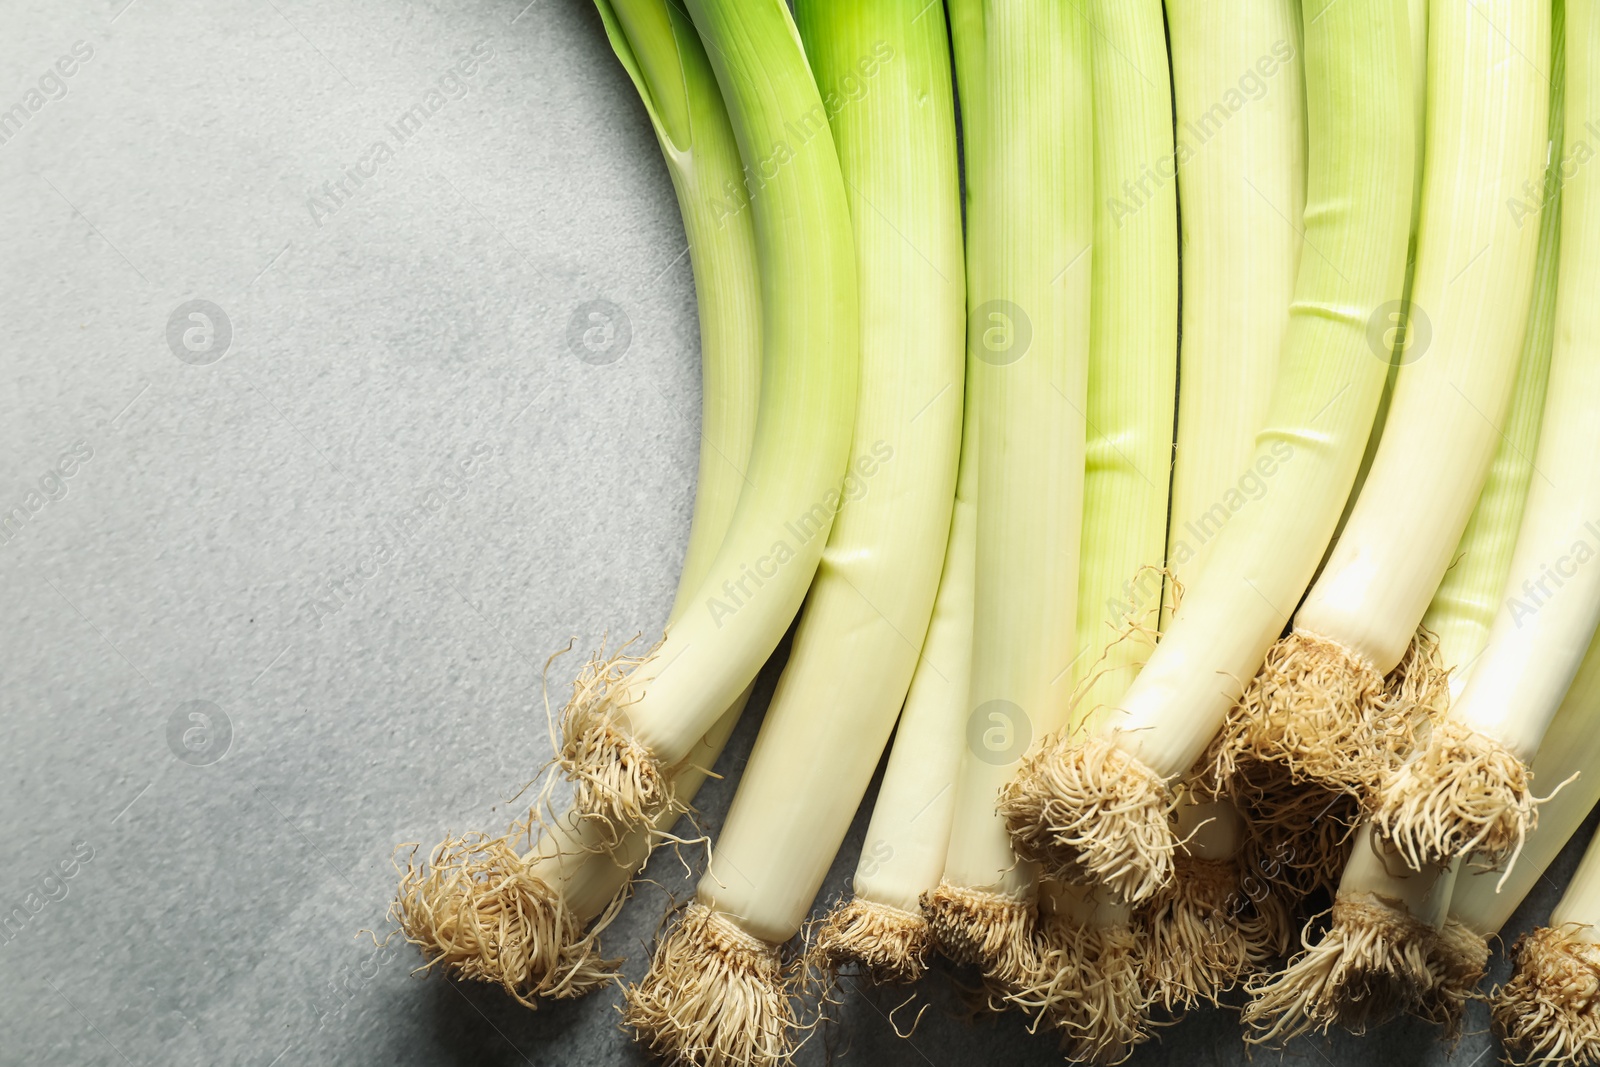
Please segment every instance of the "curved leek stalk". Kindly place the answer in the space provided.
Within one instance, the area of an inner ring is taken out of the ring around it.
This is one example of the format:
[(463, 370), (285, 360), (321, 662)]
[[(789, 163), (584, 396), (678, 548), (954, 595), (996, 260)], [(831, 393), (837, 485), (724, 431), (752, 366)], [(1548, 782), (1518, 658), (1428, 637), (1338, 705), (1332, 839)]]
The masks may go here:
[[(1086, 463), (1077, 597), (1076, 648), (1071, 670), (1073, 718), (1082, 724), (1118, 701), (1151, 651), (1159, 615), (1161, 572), (1165, 546), (1177, 369), (1178, 301), (1177, 203), (1170, 178), (1130, 203), (1122, 198), (1156, 166), (1174, 159), (1164, 20), (1160, 0), (1087, 0), (1093, 104), (1094, 247), (1090, 289)], [(1070, 1058), (1114, 1063), (1149, 1036), (1151, 988), (1145, 976), (1143, 947), (1128, 908), (1097, 891), (1042, 883), (1032, 965), (1006, 991), (1008, 999), (1058, 1035)], [(1153, 596), (1141, 594), (1153, 575)]]
[(1167, 559), (1168, 570), (1184, 588), (1193, 585), (1223, 526), (1267, 488), (1260, 473), (1250, 468), (1258, 432), (1266, 422), (1302, 248), (1300, 224), (1305, 195), (1304, 83), (1299, 45), (1299, 4), (1291, 0), (1168, 0), (1177, 134), (1175, 155), (1182, 224), (1183, 320), (1179, 358), (1181, 372)]
[(798, 932), (864, 794), (906, 695), (929, 622), (947, 544), (935, 533), (950, 529), (960, 444), (964, 315), (957, 157), (947, 40), (941, 15), (918, 0), (803, 0), (797, 11), (800, 32), (831, 117), (855, 226), (862, 308), (861, 378), (854, 453), (843, 505), (806, 603), (791, 653), (688, 915), (658, 946), (647, 977), (628, 993), (627, 1021), (653, 1050), (676, 1062), (768, 1064), (785, 1058), (794, 1023), (783, 975), (781, 946)]
[(1309, 147), (1305, 245), (1268, 424), (1258, 436), (1254, 468), (1274, 472), (1267, 500), (1235, 516), (1219, 535), (1212, 556), (1113, 718), (1088, 740), (1062, 739), (1030, 756), (1000, 802), (1018, 852), (1068, 876), (1088, 874), (1134, 903), (1149, 897), (1170, 880), (1176, 840), (1168, 823), (1169, 781), (1193, 768), (1252, 675), (1315, 571), (1358, 469), (1388, 366), (1368, 345), (1367, 325), (1374, 311), (1401, 296), (1411, 198), (1410, 177), (1415, 146), (1410, 108), (1412, 74), (1405, 7), (1399, 0), (1335, 0), (1305, 5), (1305, 59)]
[[(1086, 11), (1092, 26), (1094, 209), (1086, 420), (1087, 428), (1074, 656), (1072, 661), (1073, 703), (1079, 720), (1117, 702), (1150, 653), (1160, 597), (1140, 598), (1136, 589), (1152, 574), (1159, 583), (1165, 549), (1177, 374), (1179, 285), (1176, 187), (1169, 179), (1132, 207), (1120, 199), (1152, 164), (1173, 159), (1172, 96), (1166, 76), (1165, 30), (1160, 0), (1087, 0)], [(1131, 622), (1144, 628), (1144, 633), (1124, 633)]]
[(923, 901), (936, 941), (944, 954), (978, 964), (1003, 983), (1029, 958), (1035, 890), (1033, 869), (1018, 864), (992, 802), (1030, 740), (1065, 724), (1069, 710), (1083, 510), (1086, 393), (1089, 356), (1094, 184), (1092, 138), (1090, 27), (1077, 5), (1054, 2), (993, 3), (963, 0), (952, 7), (967, 159), (970, 403), (977, 405), (978, 458), (973, 642), (968, 750), (963, 758), (941, 885)]
[[(1435, 868), (1414, 872), (1372, 837), (1370, 824), (1362, 829), (1338, 887), (1332, 927), (1281, 972), (1255, 984), (1243, 1020), (1255, 1030), (1252, 1041), (1276, 1043), (1332, 1024), (1358, 1031), (1388, 1015), (1404, 1011), (1418, 1012), (1454, 1028), (1459, 1022), (1463, 992), (1452, 989), (1458, 969), (1443, 959), (1438, 933), (1453, 881)], [(1540, 220), (1534, 293), (1504, 437), (1451, 564), (1424, 617), (1422, 629), (1437, 636), (1436, 661), (1416, 664), (1427, 677), (1414, 680), (1429, 705), (1441, 700), (1441, 684), (1457, 694), (1487, 643), (1498, 598), (1504, 587), (1531, 479), (1550, 368), (1560, 232), (1558, 199), (1550, 201)], [(1557, 4), (1552, 28), (1553, 90), (1549, 129), (1553, 159), (1559, 159), (1563, 135), (1560, 101), (1563, 65), (1561, 6)]]
[(1279, 762), (1298, 777), (1365, 798), (1373, 797), (1397, 755), (1409, 747), (1413, 723), (1389, 713), (1383, 679), (1400, 662), (1451, 560), (1500, 441), (1530, 303), (1538, 234), (1506, 209), (1504, 191), (1540, 171), (1546, 157), (1547, 77), (1523, 57), (1549, 54), (1550, 6), (1515, 2), (1467, 5), (1435, 2), (1430, 8), (1428, 134), (1408, 341), (1373, 466), (1327, 564), (1295, 616), (1294, 630), (1273, 649), (1233, 725), (1229, 743), (1252, 758)]
[[(1168, 0), (1177, 132), (1176, 157), (1182, 230), (1183, 318), (1179, 356), (1181, 376), (1166, 567), (1180, 588), (1194, 585), (1224, 524), (1267, 492), (1269, 483), (1251, 465), (1258, 431), (1265, 426), (1303, 244), (1298, 221), (1304, 210), (1306, 153), (1300, 13), (1298, 0), (1254, 0), (1243, 4), (1201, 0)], [(1175, 859), (1175, 883), (1142, 915), (1149, 934), (1148, 974), (1167, 1010), (1215, 998), (1262, 949), (1247, 942), (1257, 934), (1240, 910), (1239, 818), (1230, 800), (1196, 803), (1185, 797), (1178, 812), (1187, 845)], [(1166, 624), (1174, 598), (1169, 591), (1163, 610)], [(1270, 902), (1256, 894), (1252, 906)]]
[[(643, 100), (667, 163), (689, 244), (700, 320), (703, 383), (702, 446), (693, 518), (673, 618), (687, 610), (733, 517), (753, 437), (760, 371), (760, 326), (755, 239), (748, 212), (726, 211), (727, 189), (743, 181), (738, 148), (711, 67), (692, 24), (664, 0), (596, 0), (610, 41)], [(672, 779), (673, 803), (649, 825), (627, 835), (612, 854), (597, 827), (566, 813), (551, 822), (532, 843), (536, 820), (531, 816), (497, 839), (474, 834), (449, 839), (434, 849), (423, 867), (406, 866), (394, 912), (408, 938), (448, 975), (497, 983), (522, 1002), (584, 994), (614, 980), (616, 962), (601, 959), (596, 939), (616, 912), (655, 835), (665, 833), (689, 805), (744, 708), (746, 690), (692, 749)]]
[[(1600, 181), (1581, 167), (1562, 186), (1560, 276), (1549, 387), (1532, 482), (1505, 591), (1486, 649), (1445, 721), (1434, 728), (1425, 748), (1391, 777), (1381, 799), (1377, 825), (1415, 868), (1479, 854), (1493, 867), (1512, 863), (1538, 814), (1527, 767), (1575, 674), (1600, 617), (1600, 568), (1588, 565), (1600, 552), (1600, 479), (1592, 460), (1600, 451), (1600, 422), (1592, 418), (1591, 398), (1600, 394), (1600, 309), (1588, 295), (1600, 277)], [(1576, 146), (1585, 135), (1585, 117), (1600, 111), (1600, 28), (1588, 2), (1567, 5), (1566, 143)]]
[(956, 785), (966, 744), (973, 622), (973, 580), (976, 517), (975, 486), (977, 445), (973, 404), (965, 406), (961, 460), (947, 549), (928, 632), (896, 728), (893, 743), (853, 879), (854, 899), (833, 909), (819, 928), (810, 952), (818, 965), (833, 971), (851, 962), (861, 965), (875, 982), (904, 984), (916, 981), (925, 972), (932, 939), (919, 901), (936, 888), (942, 874), (956, 802)]
[(563, 715), (562, 766), (575, 785), (575, 808), (617, 841), (631, 829), (649, 825), (673, 803), (667, 773), (752, 680), (791, 622), (810, 583), (843, 495), (857, 380), (860, 320), (848, 202), (824, 108), (786, 9), (777, 1), (690, 0), (688, 7), (716, 74), (744, 164), (759, 263), (762, 351), (760, 401), (745, 485), (726, 535), (705, 577), (658, 647), (645, 658), (592, 663), (579, 678)]

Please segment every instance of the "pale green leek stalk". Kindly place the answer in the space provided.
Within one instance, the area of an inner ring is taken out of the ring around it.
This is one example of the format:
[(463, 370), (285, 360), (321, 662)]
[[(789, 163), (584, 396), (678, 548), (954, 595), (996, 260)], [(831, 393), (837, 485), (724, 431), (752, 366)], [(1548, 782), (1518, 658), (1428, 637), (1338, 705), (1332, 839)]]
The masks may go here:
[[(755, 243), (748, 210), (730, 210), (727, 188), (743, 185), (738, 150), (710, 64), (690, 19), (666, 0), (595, 0), (611, 45), (641, 95), (666, 160), (683, 217), (696, 284), (702, 351), (702, 444), (691, 531), (671, 620), (693, 606), (691, 597), (708, 570), (737, 505), (754, 431), (760, 367), (760, 326)], [(592, 922), (609, 907), (644, 862), (655, 836), (668, 831), (693, 799), (738, 720), (749, 694), (747, 689), (692, 750), (672, 782), (675, 803), (659, 815), (654, 826), (635, 830), (612, 852), (601, 847), (595, 828), (569, 814), (556, 820), (536, 844), (532, 872), (556, 890), (582, 924)]]
[[(1539, 218), (1538, 243), (1532, 301), (1522, 344), (1512, 398), (1500, 441), (1478, 500), (1446, 572), (1422, 620), (1421, 627), (1436, 636), (1439, 666), (1448, 671), (1451, 696), (1459, 695), (1487, 643), (1512, 561), (1531, 482), (1535, 475), (1534, 461), (1546, 399), (1554, 334), (1560, 235), (1559, 192), (1543, 205)], [(1553, 75), (1548, 144), (1552, 164), (1559, 160), (1564, 136), (1561, 102), (1563, 80), (1561, 2), (1557, 1), (1552, 28)]]
[(1011, 774), (1028, 741), (1064, 725), (1069, 714), (1083, 501), (1093, 224), (1093, 175), (1090, 28), (1078, 5), (1053, 2), (997, 3), (963, 0), (953, 6), (959, 80), (975, 90), (963, 95), (968, 197), (968, 343), (973, 353), (969, 403), (978, 404), (977, 526), (969, 740), (961, 771), (950, 841), (939, 893), (990, 894), (1020, 905), (1034, 895), (1034, 869), (1017, 861), (992, 805), (996, 792)]
[(855, 222), (863, 315), (861, 388), (849, 491), (807, 602), (788, 662), (699, 889), (699, 899), (751, 935), (779, 945), (797, 933), (870, 781), (911, 681), (932, 611), (951, 521), (960, 445), (963, 385), (964, 285), (954, 112), (944, 20), (918, 0), (802, 0), (796, 11), (806, 49), (831, 115)]
[[(685, 612), (729, 526), (740, 493), (754, 432), (760, 370), (760, 324), (755, 241), (749, 211), (728, 212), (726, 191), (743, 183), (739, 151), (709, 62), (692, 23), (664, 0), (596, 0), (611, 45), (641, 96), (666, 161), (690, 248), (700, 323), (703, 396), (701, 453), (693, 516), (678, 592), (669, 620)], [(533, 826), (514, 828), (503, 849), (484, 850), (475, 838), (433, 853), (434, 883), (419, 883), (435, 908), (409, 907), (418, 898), (408, 893), (418, 875), (408, 869), (399, 907), (408, 932), (455, 974), (499, 981), (519, 998), (575, 996), (608, 983), (610, 966), (600, 961), (594, 939), (613, 915), (656, 833), (665, 833), (692, 801), (744, 708), (746, 690), (696, 744), (672, 778), (674, 802), (650, 826), (634, 830), (612, 852), (596, 826), (567, 812), (547, 822), (530, 851), (519, 856), (512, 848)], [(464, 917), (478, 907), (482, 924), (495, 925), (495, 885), (520, 887), (526, 895), (510, 913), (521, 916), (523, 927), (500, 927), (488, 943), (462, 935), (476, 924)], [(507, 864), (530, 877), (507, 877)]]
[(1260, 472), (1251, 469), (1257, 434), (1266, 421), (1302, 250), (1300, 225), (1305, 195), (1304, 83), (1299, 45), (1299, 4), (1293, 0), (1167, 0), (1177, 132), (1174, 155), (1156, 160), (1153, 173), (1171, 186), (1170, 164), (1175, 159), (1181, 212), (1183, 293), (1178, 409), (1167, 566), (1181, 587), (1194, 583), (1224, 524), (1266, 490)]
[[(1504, 191), (1541, 172), (1547, 154), (1548, 76), (1524, 57), (1550, 55), (1550, 6), (1500, 0), (1471, 6), (1437, 1), (1430, 7), (1427, 147), (1408, 335), (1391, 404), (1373, 465), (1335, 549), (1295, 617), (1295, 630), (1273, 654), (1286, 657), (1274, 674), (1277, 693), (1264, 702), (1258, 747), (1321, 784), (1371, 796), (1406, 732), (1383, 712), (1382, 678), (1400, 662), (1454, 554), (1499, 444), (1530, 304), (1538, 233), (1506, 210)], [(1374, 357), (1387, 358), (1388, 347), (1379, 344)]]
[[(1155, 643), (1165, 549), (1176, 385), (1178, 326), (1178, 214), (1173, 177), (1154, 168), (1174, 162), (1171, 94), (1161, 0), (1087, 0), (1093, 112), (1093, 261), (1091, 266), (1084, 486), (1069, 729), (1100, 716), (1120, 699)], [(1102, 892), (1048, 881), (1039, 886), (1042, 916), (1035, 934), (1039, 963), (1013, 983), (1007, 998), (1059, 1033), (1068, 1058), (1114, 1061), (1147, 1037), (1150, 994), (1128, 908)]]
[[(973, 578), (976, 525), (975, 487), (976, 461), (975, 405), (964, 405), (962, 451), (947, 549), (927, 635), (896, 727), (893, 743), (853, 878), (854, 900), (832, 910), (815, 943), (823, 965), (835, 968), (850, 961), (864, 965), (876, 981), (905, 983), (919, 978), (926, 964), (928, 928), (919, 906), (923, 895), (935, 889), (942, 874), (956, 802), (956, 785), (965, 748), (973, 629)], [(898, 939), (885, 931), (891, 927), (902, 931)]]
[[(1472, 667), (1487, 643), (1512, 559), (1534, 472), (1533, 456), (1537, 448), (1547, 395), (1554, 330), (1561, 232), (1559, 172), (1564, 140), (1564, 35), (1563, 0), (1556, 0), (1552, 9), (1550, 102), (1544, 172), (1536, 187), (1549, 190), (1548, 198), (1534, 212), (1539, 232), (1532, 295), (1511, 401), (1500, 441), (1477, 502), (1452, 559), (1422, 619), (1421, 628), (1436, 636), (1440, 665), (1450, 671), (1449, 689), (1452, 700), (1460, 695)], [(1521, 226), (1533, 225), (1535, 218), (1519, 215)]]
[(861, 382), (844, 501), (806, 603), (789, 659), (688, 914), (658, 948), (644, 981), (629, 993), (628, 1020), (657, 1052), (675, 1061), (765, 1064), (785, 1059), (794, 1022), (781, 968), (781, 948), (800, 928), (865, 792), (910, 684), (933, 608), (952, 515), (961, 436), (965, 313), (958, 169), (947, 38), (940, 12), (916, 0), (804, 0), (797, 12), (801, 35), (832, 124), (854, 223), (861, 305)]
[[(744, 188), (739, 150), (708, 58), (689, 17), (669, 0), (595, 0), (609, 41), (639, 93), (664, 156), (683, 219), (695, 285), (702, 354), (702, 441), (690, 535), (671, 618), (682, 616), (707, 573), (731, 523), (754, 438), (760, 379), (760, 298), (755, 240), (750, 214), (729, 191)], [(741, 359), (724, 358), (721, 353), (737, 353)]]
[(1414, 93), (1417, 146), (1414, 162), (1413, 199), (1405, 284), (1400, 307), (1389, 314), (1387, 336), (1392, 337), (1393, 343), (1388, 346), (1391, 362), (1384, 392), (1379, 404), (1360, 469), (1331, 544), (1336, 545), (1353, 510), (1374, 462), (1388, 416), (1399, 369), (1408, 349), (1410, 335), (1404, 327), (1409, 320), (1415, 277), (1417, 242), (1426, 147), (1427, 49), (1428, 0), (1408, 0), (1408, 9), (1414, 72)]
[(845, 190), (823, 102), (810, 75), (794, 24), (780, 0), (689, 0), (689, 11), (707, 47), (744, 162), (758, 256), (763, 352), (757, 425), (745, 485), (725, 539), (686, 613), (678, 618), (649, 659), (627, 674), (628, 665), (592, 668), (581, 680), (565, 713), (563, 763), (576, 785), (577, 808), (618, 835), (649, 822), (672, 803), (663, 770), (677, 763), (752, 680), (795, 616), (814, 573), (843, 494), (857, 386), (860, 326), (854, 249)]
[[(1172, 102), (1160, 0), (1088, 0), (1086, 11), (1092, 24), (1094, 206), (1085, 464), (1073, 682), (1075, 707), (1080, 719), (1116, 702), (1150, 653), (1161, 596), (1141, 597), (1142, 582), (1160, 584), (1165, 548), (1177, 375), (1179, 293), (1176, 185), (1168, 176), (1132, 205), (1123, 199), (1159, 164), (1173, 160)], [(1118, 641), (1131, 622), (1145, 629)]]
[(1401, 295), (1404, 273), (1415, 140), (1410, 109), (1412, 75), (1405, 6), (1401, 0), (1329, 0), (1306, 5), (1304, 50), (1309, 144), (1305, 245), (1300, 267), (1273, 400), (1251, 465), (1272, 481), (1268, 497), (1235, 515), (1219, 534), (1206, 568), (1189, 591), (1154, 652), (1098, 736), (1078, 745), (1047, 747), (1029, 759), (1001, 802), (1020, 854), (1102, 881), (1131, 901), (1146, 899), (1169, 881), (1176, 842), (1167, 821), (1170, 781), (1190, 769), (1215, 735), (1314, 573), (1355, 476), (1386, 374), (1387, 360), (1373, 357), (1366, 330), (1373, 312)]
[[(1479, 854), (1492, 866), (1512, 862), (1537, 815), (1535, 789), (1553, 790), (1560, 782), (1530, 783), (1526, 773), (1600, 619), (1600, 533), (1600, 476), (1593, 463), (1600, 450), (1600, 421), (1593, 417), (1592, 398), (1600, 394), (1600, 309), (1590, 296), (1600, 279), (1600, 183), (1591, 170), (1562, 159), (1560, 280), (1549, 385), (1532, 481), (1505, 590), (1486, 648), (1444, 723), (1436, 727), (1424, 750), (1393, 776), (1385, 788), (1377, 822), (1414, 867)], [(1565, 144), (1589, 152), (1587, 118), (1600, 112), (1600, 33), (1588, 2), (1567, 6)]]
[[(1267, 418), (1302, 249), (1301, 226), (1305, 194), (1306, 142), (1299, 0), (1167, 0), (1177, 131), (1175, 154), (1180, 211), (1183, 286), (1180, 377), (1166, 565), (1171, 578), (1164, 601), (1162, 625), (1168, 623), (1176, 593), (1196, 581), (1222, 527), (1241, 509), (1254, 507), (1270, 484), (1252, 467), (1257, 435)], [(1234, 818), (1200, 818), (1189, 835), (1193, 853), (1219, 854), (1235, 836)], [(1198, 983), (1186, 982), (1168, 998), (1186, 998)], [(1152, 592), (1148, 574), (1135, 590), (1141, 600)]]
[[(943, 869), (957, 797), (957, 782), (966, 745), (973, 630), (973, 592), (976, 532), (977, 408), (964, 391), (961, 455), (950, 529), (933, 612), (894, 735), (893, 743), (853, 878), (854, 899), (833, 908), (812, 945), (820, 965), (830, 968), (858, 962), (876, 981), (902, 983), (917, 980), (925, 968), (928, 944), (927, 923), (921, 912), (921, 898), (937, 886)], [(962, 98), (969, 164), (973, 154), (972, 107), (963, 81)], [(962, 8), (950, 11), (955, 48), (965, 47), (971, 36), (960, 27)], [(969, 349), (965, 374), (970, 383), (974, 356)]]

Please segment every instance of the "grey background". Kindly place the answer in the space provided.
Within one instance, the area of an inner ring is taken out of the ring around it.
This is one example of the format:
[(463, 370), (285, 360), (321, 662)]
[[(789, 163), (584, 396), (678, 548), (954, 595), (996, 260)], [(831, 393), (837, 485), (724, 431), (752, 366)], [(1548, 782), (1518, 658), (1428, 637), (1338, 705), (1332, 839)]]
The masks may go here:
[[(551, 754), (539, 686), (544, 657), (567, 644), (660, 629), (685, 545), (698, 443), (697, 331), (688, 259), (667, 176), (634, 93), (581, 0), (313, 3), (302, 0), (2, 0), (0, 111), (19, 101), (80, 40), (94, 53), (0, 150), (0, 289), (9, 339), (0, 376), (0, 511), (22, 505), (74, 447), (93, 454), (0, 550), (6, 608), (1, 616), (0, 911), (23, 907), (29, 919), (0, 945), (0, 1062), (82, 1064), (592, 1064), (642, 1059), (616, 1028), (615, 994), (528, 1012), (492, 990), (413, 978), (410, 948), (376, 949), (363, 928), (383, 932), (396, 845), (508, 821), (512, 794)], [(908, 1042), (886, 1020), (902, 996), (847, 983), (838, 1025), (807, 1047), (805, 1063), (1058, 1063), (1015, 1017), (969, 1027), (943, 978), (925, 983), (930, 1010)], [(1471, 1033), (1451, 1056), (1423, 1026), (1402, 1022), (1366, 1038), (1299, 1043), (1282, 1063), (1487, 1063), (1486, 1037)], [(693, 884), (667, 856), (606, 939), (635, 976), (659, 918)], [(1135, 1064), (1244, 1062), (1232, 1019), (1200, 1012), (1135, 1057)], [(632, 339), (612, 364), (582, 362), (567, 341), (573, 312), (595, 298), (621, 307)], [(188, 299), (212, 301), (231, 323), (231, 343), (182, 361), (168, 343), (168, 317)], [(490, 56), (418, 133), (397, 145), (389, 125), (481, 42)], [(381, 141), (394, 153), (333, 213), (310, 203)], [(823, 895), (842, 893), (860, 843), (860, 820)], [(726, 780), (704, 790), (705, 823), (713, 832), (732, 792)], [(735, 774), (754, 736), (749, 715), (718, 770)], [(1552, 880), (1512, 925), (1521, 931), (1554, 901)], [(42, 879), (75, 852), (93, 854), (65, 883)], [(194, 700), (222, 713), (191, 721)]]

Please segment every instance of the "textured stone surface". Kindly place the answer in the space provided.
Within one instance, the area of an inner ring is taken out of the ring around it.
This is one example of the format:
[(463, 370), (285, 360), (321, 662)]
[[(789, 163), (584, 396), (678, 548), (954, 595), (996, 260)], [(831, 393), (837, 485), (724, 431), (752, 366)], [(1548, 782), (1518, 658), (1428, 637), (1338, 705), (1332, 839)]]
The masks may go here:
[[(539, 682), (550, 651), (661, 627), (685, 544), (698, 440), (698, 366), (692, 283), (670, 187), (640, 107), (583, 0), (368, 3), (10, 0), (0, 6), (0, 111), (39, 88), (38, 109), (0, 147), (0, 295), (10, 342), (0, 354), (0, 509), (28, 508), (27, 523), (0, 547), (7, 610), (0, 614), (1, 905), (26, 917), (0, 944), (0, 1024), (7, 1062), (77, 1064), (620, 1064), (642, 1059), (617, 1030), (613, 995), (528, 1013), (494, 992), (408, 978), (410, 949), (377, 947), (398, 844), (508, 820), (512, 795), (550, 755)], [(933, 1009), (906, 1043), (889, 1026), (897, 995), (847, 988), (838, 1028), (807, 1047), (805, 1062), (939, 1064), (1060, 1062), (1014, 1019), (968, 1029), (948, 986), (929, 983)], [(1401, 1025), (1364, 1038), (1301, 1045), (1288, 1057), (1310, 1064), (1447, 1062), (1422, 1028)], [(1230, 1019), (1205, 1013), (1166, 1033), (1134, 1063), (1241, 1064), (1245, 1057)], [(607, 939), (634, 974), (667, 901), (692, 884), (667, 855)], [(574, 311), (599, 298), (621, 307), (632, 336), (614, 363), (583, 362), (567, 341)], [(842, 893), (864, 829), (860, 819), (824, 894)], [(232, 330), (224, 351), (220, 317), (168, 320), (194, 299), (220, 309)], [(724, 780), (702, 794), (712, 831), (732, 792)], [(747, 721), (719, 769), (735, 773), (754, 736)], [(337, 204), (322, 188), (354, 170), (369, 175)], [(406, 136), (389, 128), (417, 103), (432, 112)], [(1453, 1059), (1472, 1064), (1488, 1046), (1474, 1033)], [(1553, 882), (1523, 915), (1530, 920), (1553, 901)], [(44, 880), (76, 855), (72, 878)]]

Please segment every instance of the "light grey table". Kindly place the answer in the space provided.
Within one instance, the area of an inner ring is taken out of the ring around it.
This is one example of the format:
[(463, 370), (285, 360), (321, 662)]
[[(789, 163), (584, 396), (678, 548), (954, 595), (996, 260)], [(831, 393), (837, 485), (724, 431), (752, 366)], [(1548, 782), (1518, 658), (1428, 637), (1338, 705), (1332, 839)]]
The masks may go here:
[[(303, 0), (3, 0), (0, 12), (0, 290), (9, 341), (0, 360), (0, 553), (6, 608), (0, 615), (0, 843), (8, 859), (0, 879), (0, 1062), (67, 1064), (608, 1064), (642, 1059), (615, 1029), (614, 995), (527, 1012), (492, 990), (410, 978), (410, 949), (377, 950), (361, 929), (383, 929), (397, 844), (506, 821), (510, 795), (550, 754), (539, 681), (548, 652), (661, 627), (685, 543), (698, 442), (697, 333), (690, 268), (668, 181), (639, 104), (582, 0), (314, 3)], [(1053, 1049), (1013, 1020), (966, 1028), (947, 985), (930, 984), (932, 1010), (908, 1042), (885, 1021), (898, 996), (847, 985), (840, 1026), (807, 1048), (808, 1063), (1056, 1063)], [(1301, 1044), (1288, 1056), (1312, 1064), (1446, 1062), (1424, 1028), (1401, 1023), (1373, 1037)], [(1208, 1012), (1164, 1033), (1135, 1063), (1243, 1063), (1233, 1021)], [(662, 911), (692, 883), (666, 861), (606, 939), (638, 961)], [(628, 334), (609, 362), (580, 359), (568, 339), (573, 314), (593, 299), (614, 303)], [(843, 892), (862, 832), (859, 823), (824, 893)], [(703, 794), (713, 831), (731, 796), (725, 781)], [(754, 736), (747, 721), (720, 768), (736, 771)], [(1452, 1062), (1484, 1059), (1485, 1039), (1469, 1035)], [(1553, 882), (1527, 914), (1549, 907)]]

